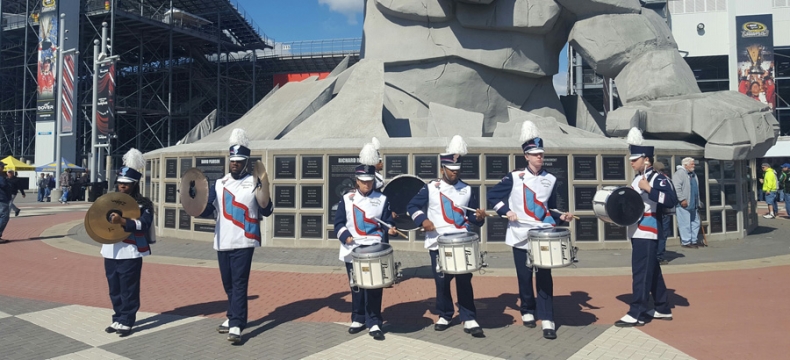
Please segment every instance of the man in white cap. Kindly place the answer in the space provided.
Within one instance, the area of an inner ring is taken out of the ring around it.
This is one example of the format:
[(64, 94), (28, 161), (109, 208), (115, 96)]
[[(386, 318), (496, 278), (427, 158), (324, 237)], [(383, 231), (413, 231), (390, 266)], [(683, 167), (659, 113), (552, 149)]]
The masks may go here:
[(554, 227), (560, 223), (570, 221), (574, 215), (570, 213), (561, 213), (556, 211), (556, 188), (557, 178), (543, 169), (544, 150), (543, 141), (535, 124), (530, 121), (524, 121), (520, 138), (523, 152), (528, 164), (526, 168), (514, 171), (508, 174), (495, 186), (489, 189), (487, 194), (489, 206), (495, 209), (497, 213), (507, 217), (509, 221), (506, 236), (506, 243), (512, 247), (519, 287), (520, 309), (524, 326), (535, 329), (537, 320), (541, 320), (544, 339), (556, 339), (553, 305), (553, 281), (551, 269), (541, 269), (534, 273), (537, 293), (537, 302), (532, 283), (533, 271), (531, 264), (527, 264), (529, 243), (528, 230)]
[[(342, 196), (337, 208), (334, 224), (335, 233), (340, 242), (339, 253), (339, 259), (344, 262), (350, 280), (353, 268), (352, 253), (356, 247), (364, 247), (375, 246), (381, 243), (388, 243), (389, 235), (396, 235), (397, 231), (391, 215), (391, 211), (387, 197), (375, 189), (375, 165), (379, 162), (378, 155), (373, 144), (369, 143), (365, 145), (360, 153), (360, 164), (355, 168), (356, 187)], [(381, 312), (383, 289), (356, 289), (352, 286), (352, 311), (351, 315), (352, 323), (348, 330), (349, 334), (355, 334), (367, 328), (370, 336), (377, 340), (385, 340), (381, 327), (383, 322)], [(384, 231), (388, 224), (390, 229)]]
[(128, 151), (123, 157), (124, 165), (117, 174), (116, 183), (117, 191), (132, 196), (136, 201), (140, 209), (140, 217), (136, 219), (126, 218), (117, 213), (110, 213), (110, 222), (124, 226), (124, 231), (131, 233), (125, 240), (112, 244), (103, 244), (101, 248), (101, 254), (104, 259), (105, 274), (108, 282), (110, 298), (114, 311), (112, 324), (104, 330), (108, 333), (117, 333), (122, 337), (130, 335), (136, 319), (136, 314), (140, 306), (141, 271), (143, 263), (142, 258), (151, 254), (150, 246), (154, 241), (150, 232), (152, 226), (154, 213), (153, 203), (147, 198), (141, 195), (139, 182), (145, 165), (145, 161), (141, 152), (133, 148)]
[(216, 222), (214, 238), (214, 248), (217, 252), (219, 265), (223, 286), (228, 298), (227, 320), (217, 327), (217, 332), (228, 334), (228, 341), (236, 343), (241, 342), (241, 334), (247, 324), (247, 292), (252, 259), (255, 247), (261, 247), (261, 234), (259, 215), (269, 217), (273, 211), (273, 205), (269, 197), (269, 192), (263, 184), (267, 184), (265, 172), (259, 180), (249, 173), (251, 151), (245, 130), (236, 128), (230, 136), (229, 161), (230, 173), (220, 179), (210, 188), (208, 204), (201, 217), (208, 217), (216, 211)]
[(482, 226), (486, 215), (485, 211), (479, 208), (479, 199), (470, 186), (462, 181), (459, 176), (462, 156), (467, 155), (467, 145), (461, 137), (456, 135), (447, 147), (445, 153), (439, 155), (441, 164), (441, 178), (428, 183), (412, 198), (407, 207), (408, 212), (416, 224), (421, 224), (425, 231), (425, 248), (429, 250), (431, 265), (436, 287), (436, 307), (439, 317), (434, 327), (436, 331), (447, 330), (454, 315), (454, 308), (450, 283), (455, 278), (458, 297), (459, 317), (464, 326), (464, 331), (475, 337), (484, 337), (484, 332), (476, 320), (476, 310), (472, 285), (472, 273), (452, 275), (437, 271), (439, 252), (438, 239), (440, 235), (471, 232), (471, 225)]
[[(667, 177), (657, 172), (650, 166), (654, 161), (654, 147), (642, 145), (643, 140), (640, 129), (632, 128), (628, 136), (631, 166), (636, 174), (630, 186), (641, 196), (644, 207), (643, 215), (637, 223), (627, 228), (627, 234), (632, 246), (632, 297), (629, 312), (614, 324), (619, 327), (643, 326), (648, 318), (667, 320), (672, 320), (671, 308), (668, 302), (667, 290), (657, 256), (659, 239), (663, 232), (663, 226), (658, 226), (663, 223), (664, 209), (676, 206), (678, 202), (673, 186)], [(651, 293), (654, 301), (654, 309), (648, 310), (649, 301)]]

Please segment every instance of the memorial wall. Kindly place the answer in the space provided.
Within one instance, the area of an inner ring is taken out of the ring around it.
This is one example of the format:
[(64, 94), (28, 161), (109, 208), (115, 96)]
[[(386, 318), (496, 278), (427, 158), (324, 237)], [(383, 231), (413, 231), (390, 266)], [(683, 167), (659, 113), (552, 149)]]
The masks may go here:
[[(353, 174), (357, 161), (358, 147), (324, 149), (323, 153), (305, 149), (290, 149), (280, 146), (266, 151), (253, 149), (253, 160), (261, 159), (268, 168), (274, 212), (272, 216), (262, 220), (262, 246), (309, 247), (337, 247), (333, 224), (337, 204), (343, 194), (354, 186)], [(569, 225), (572, 238), (580, 248), (627, 248), (626, 229), (597, 219), (593, 211), (593, 198), (597, 190), (607, 186), (625, 186), (634, 178), (624, 145), (622, 150), (568, 149), (563, 153), (549, 149), (544, 159), (544, 168), (557, 177), (557, 209), (574, 212), (579, 218)], [(709, 240), (742, 238), (747, 231), (756, 227), (756, 203), (746, 199), (755, 199), (748, 161), (702, 160), (703, 148), (683, 142), (655, 140), (657, 159), (674, 170), (684, 157), (691, 156), (697, 160), (696, 172), (701, 184), (701, 197), (707, 206), (699, 213)], [(228, 172), (228, 163), (223, 151), (177, 152), (158, 151), (148, 154), (144, 187), (145, 195), (151, 198), (157, 210), (155, 223), (160, 236), (212, 241), (215, 222), (211, 219), (192, 218), (180, 207), (179, 192), (181, 174), (193, 167), (200, 169), (208, 178), (211, 186)], [(470, 153), (462, 159), (461, 179), (470, 184), (490, 213), (494, 210), (487, 207), (486, 190), (495, 185), (508, 171), (526, 166), (523, 155), (511, 152), (511, 148), (488, 147), (478, 150), (470, 145)], [(387, 181), (405, 173), (426, 180), (439, 177), (438, 153), (443, 147), (432, 148), (403, 146), (389, 149), (382, 145), (383, 173)], [(483, 227), (474, 230), (480, 235), (484, 250), (499, 251), (508, 250), (504, 243), (507, 220), (490, 216)], [(390, 241), (399, 249), (422, 249), (424, 234), (418, 231), (409, 231), (409, 239), (394, 238)], [(670, 241), (677, 241), (677, 231), (672, 230)]]

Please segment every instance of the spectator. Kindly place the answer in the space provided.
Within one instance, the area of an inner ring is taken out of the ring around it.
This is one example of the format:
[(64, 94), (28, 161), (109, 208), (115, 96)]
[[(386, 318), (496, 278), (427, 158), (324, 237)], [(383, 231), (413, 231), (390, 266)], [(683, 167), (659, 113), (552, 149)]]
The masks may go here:
[(697, 210), (701, 207), (701, 203), (698, 180), (694, 172), (695, 166), (695, 159), (688, 157), (682, 160), (682, 167), (675, 172), (672, 179), (679, 202), (676, 209), (681, 246), (685, 248), (698, 248), (698, 236), (700, 229), (700, 221)]
[(67, 168), (60, 176), (60, 186), (62, 191), (62, 195), (58, 202), (64, 204), (68, 204), (68, 198), (69, 192), (73, 183), (71, 176), (71, 169)]
[(17, 193), (21, 193), (23, 198), (27, 196), (26, 195), (20, 183), (19, 185), (19, 180), (15, 171), (9, 170), (7, 173), (7, 181), (11, 189), (11, 198), (9, 202), (9, 217), (10, 215), (10, 211), (13, 210), (16, 218), (19, 214), (20, 210), (14, 203), (15, 198)]
[(48, 184), (45, 195), (46, 195), (46, 202), (50, 202), (51, 200), (51, 193), (54, 188), (55, 188), (56, 185), (53, 174), (47, 174)]
[(768, 214), (762, 216), (767, 219), (772, 219), (776, 217), (776, 212), (778, 211), (777, 194), (777, 183), (778, 183), (776, 174), (772, 167), (767, 163), (762, 163), (763, 179), (760, 179), (765, 196), (765, 200), (768, 206)]
[(85, 195), (90, 185), (90, 175), (89, 170), (87, 170), (81, 174), (79, 181), (80, 187), (80, 191), (78, 195), (78, 200), (80, 201), (84, 201), (86, 200)]
[[(661, 234), (658, 239), (658, 244), (657, 259), (661, 265), (667, 265), (669, 261), (664, 258), (666, 248), (666, 244), (668, 236), (672, 230), (672, 215), (665, 213), (662, 219), (663, 232)], [(668, 170), (664, 164), (660, 161), (656, 161), (653, 166), (654, 170), (658, 171), (669, 179), (671, 176)]]
[(784, 163), (782, 166), (782, 171), (779, 182), (780, 188), (784, 196), (784, 200), (786, 215), (790, 217), (790, 207), (788, 203), (790, 199), (790, 188), (788, 188), (788, 180), (790, 180), (790, 163)]
[(39, 202), (43, 202), (46, 196), (46, 190), (48, 186), (48, 180), (45, 173), (40, 173), (40, 177), (37, 181), (37, 190), (38, 194), (37, 201)]
[(7, 180), (5, 170), (4, 172), (5, 164), (0, 161), (0, 244), (8, 243), (8, 240), (2, 238), (3, 233), (7, 225), (9, 220), (10, 210), (9, 204), (11, 197), (11, 189)]

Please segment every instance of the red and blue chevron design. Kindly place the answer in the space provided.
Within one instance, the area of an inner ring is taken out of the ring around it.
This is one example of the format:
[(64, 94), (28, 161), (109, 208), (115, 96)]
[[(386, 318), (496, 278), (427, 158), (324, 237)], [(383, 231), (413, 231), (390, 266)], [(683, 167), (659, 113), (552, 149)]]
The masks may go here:
[(445, 195), (440, 193), (440, 201), (442, 209), (442, 214), (445, 222), (454, 226), (459, 229), (461, 229), (465, 227), (467, 221), (466, 219), (464, 210), (455, 206), (453, 201)]
[(548, 210), (545, 204), (537, 199), (537, 194), (533, 191), (525, 184), (523, 185), (524, 207), (524, 212), (528, 215), (545, 223), (551, 224), (552, 226), (556, 226), (556, 223), (553, 217), (549, 216)]
[(357, 234), (362, 234), (366, 235), (371, 236), (383, 237), (383, 231), (381, 227), (378, 222), (372, 219), (366, 217), (365, 211), (357, 206), (358, 205), (353, 205), (353, 215), (355, 228)]
[(259, 220), (249, 216), (249, 208), (245, 205), (236, 201), (235, 196), (228, 190), (224, 188), (223, 195), (223, 214), (226, 219), (231, 221), (235, 225), (243, 229), (245, 237), (259, 241), (261, 241)]

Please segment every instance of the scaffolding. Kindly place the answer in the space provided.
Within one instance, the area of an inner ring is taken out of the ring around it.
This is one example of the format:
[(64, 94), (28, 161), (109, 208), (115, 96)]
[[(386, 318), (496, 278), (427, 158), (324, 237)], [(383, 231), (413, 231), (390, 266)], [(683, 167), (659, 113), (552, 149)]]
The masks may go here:
[[(227, 124), (240, 116), (255, 104), (272, 85), (263, 82), (260, 65), (256, 63), (256, 52), (273, 48), (274, 41), (266, 37), (239, 4), (226, 0), (82, 0), (80, 4), (79, 119), (76, 123), (78, 162), (88, 158), (90, 151), (91, 94), (93, 63), (93, 40), (99, 39), (103, 22), (110, 24), (110, 41), (112, 53), (121, 57), (116, 66), (116, 131), (111, 143), (112, 156), (118, 156), (133, 146), (145, 152), (173, 144), (215, 108), (219, 125)], [(36, 14), (40, 13), (40, 0), (0, 0), (4, 20), (0, 40), (0, 153), (29, 158), (34, 153), (38, 27)]]

